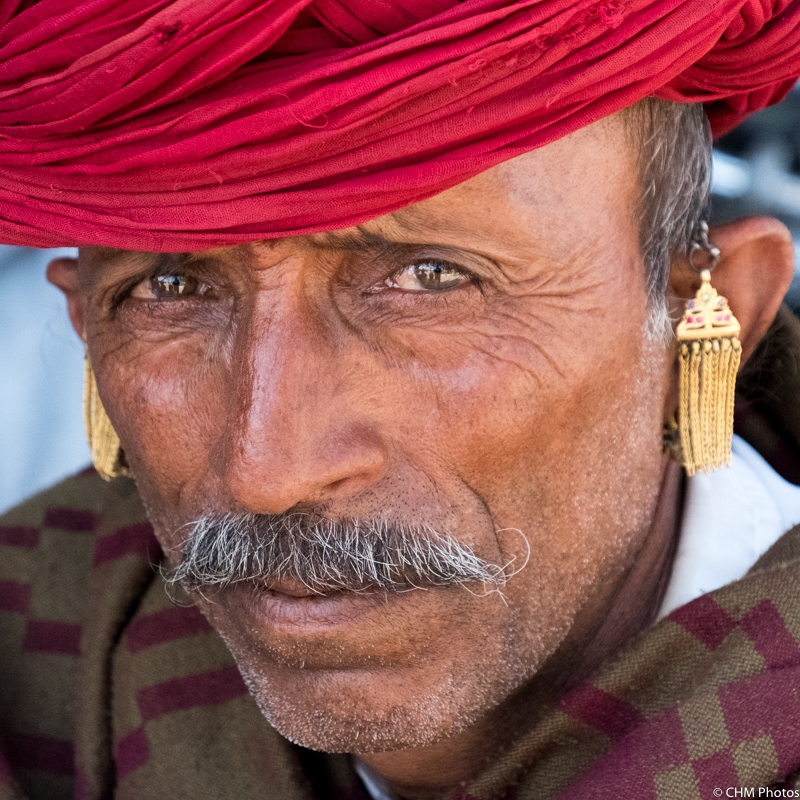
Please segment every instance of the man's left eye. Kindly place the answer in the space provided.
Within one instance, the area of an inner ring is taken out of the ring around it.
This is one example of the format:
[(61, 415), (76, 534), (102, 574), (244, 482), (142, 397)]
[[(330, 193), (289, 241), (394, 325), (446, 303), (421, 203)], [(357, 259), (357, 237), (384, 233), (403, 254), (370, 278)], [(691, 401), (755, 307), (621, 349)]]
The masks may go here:
[(469, 276), (463, 271), (445, 262), (432, 260), (414, 263), (396, 272), (386, 280), (385, 286), (410, 291), (440, 291), (455, 288), (469, 281)]

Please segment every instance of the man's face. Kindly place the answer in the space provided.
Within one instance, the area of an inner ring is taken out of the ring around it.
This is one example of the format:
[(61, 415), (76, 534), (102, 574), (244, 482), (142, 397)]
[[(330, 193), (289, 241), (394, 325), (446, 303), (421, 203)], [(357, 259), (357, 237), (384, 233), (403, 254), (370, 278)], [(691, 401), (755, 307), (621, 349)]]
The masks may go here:
[(550, 660), (568, 634), (588, 637), (645, 537), (658, 491), (667, 352), (642, 336), (648, 312), (635, 209), (638, 198), (636, 170), (620, 118), (612, 118), (496, 168), (434, 198), (352, 229), (175, 257), (89, 249), (82, 251), (79, 269), (89, 347), (103, 402), (119, 435), (160, 541), (178, 559), (186, 525), (203, 515), (309, 510), (331, 519), (381, 520), (401, 525), (426, 525), (448, 534), (494, 565), (527, 565), (497, 592), (451, 587), (390, 594), (369, 591), (311, 597), (294, 583), (258, 591), (239, 586), (196, 601), (229, 645), (265, 715), (286, 736), (312, 748), (361, 752), (428, 745), (485, 719)]

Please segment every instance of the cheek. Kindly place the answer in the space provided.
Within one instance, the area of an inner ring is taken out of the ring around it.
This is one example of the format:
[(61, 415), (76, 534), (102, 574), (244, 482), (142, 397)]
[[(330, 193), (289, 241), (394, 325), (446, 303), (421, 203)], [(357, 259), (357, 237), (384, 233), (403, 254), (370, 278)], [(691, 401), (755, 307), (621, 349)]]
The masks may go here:
[(176, 511), (188, 502), (196, 509), (202, 507), (190, 493), (196, 493), (209, 469), (209, 455), (224, 429), (226, 418), (225, 390), (227, 370), (222, 361), (209, 359), (206, 350), (181, 341), (158, 346), (141, 345), (134, 354), (129, 347), (103, 359), (101, 372), (98, 376), (102, 396), (112, 399), (107, 409), (135, 475), (141, 492), (151, 505), (167, 504)]
[(640, 334), (619, 328), (617, 335), (595, 336), (579, 318), (574, 325), (563, 324), (553, 336), (542, 335), (543, 324), (515, 333), (485, 337), (480, 347), (473, 347), (458, 367), (438, 375), (438, 384), (427, 404), (438, 413), (437, 445), (475, 487), (495, 497), (503, 486), (516, 485), (527, 475), (535, 475), (540, 486), (568, 484), (573, 469), (586, 474), (596, 462), (614, 454), (622, 461), (631, 454), (624, 450), (631, 445), (618, 435), (629, 427), (648, 431), (641, 445), (652, 449), (652, 433), (660, 428), (663, 372), (666, 367), (659, 354), (645, 354)]
[(661, 466), (660, 436), (666, 356), (662, 349), (646, 346), (637, 330), (608, 324), (602, 335), (593, 333), (584, 318), (563, 319), (558, 334), (547, 341), (539, 329), (536, 343), (523, 336), (496, 336), (481, 353), (475, 348), (457, 372), (457, 378), (440, 384), (435, 403), (440, 410), (440, 433), (435, 440), (439, 455), (457, 468), (459, 480), (470, 487), (489, 511), (503, 554), (520, 564), (525, 555), (524, 535), (530, 548), (529, 566), (508, 585), (507, 595), (535, 652), (551, 649), (568, 628), (578, 611), (598, 599), (626, 567), (647, 529), (657, 491)]

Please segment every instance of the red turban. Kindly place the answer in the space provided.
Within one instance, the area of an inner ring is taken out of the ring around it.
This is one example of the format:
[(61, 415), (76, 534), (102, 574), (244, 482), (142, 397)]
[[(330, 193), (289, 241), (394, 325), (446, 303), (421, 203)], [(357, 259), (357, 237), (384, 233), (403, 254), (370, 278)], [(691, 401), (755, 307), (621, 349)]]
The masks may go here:
[(140, 250), (194, 250), (277, 236), (347, 227), (428, 197), (509, 158), (545, 144), (648, 96), (705, 103), (716, 134), (725, 132), (750, 113), (782, 98), (800, 73), (800, 0), (223, 0), (0, 0), (0, 241), (31, 246), (98, 244)]

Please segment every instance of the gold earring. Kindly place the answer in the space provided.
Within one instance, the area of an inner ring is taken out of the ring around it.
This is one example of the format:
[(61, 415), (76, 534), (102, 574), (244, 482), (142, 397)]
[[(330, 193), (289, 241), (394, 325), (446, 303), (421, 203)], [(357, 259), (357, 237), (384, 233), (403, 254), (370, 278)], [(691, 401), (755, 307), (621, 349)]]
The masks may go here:
[(701, 285), (694, 299), (688, 301), (677, 329), (679, 369), (679, 401), (678, 424), (683, 464), (688, 475), (715, 470), (730, 463), (735, 383), (741, 358), (740, 325), (723, 297), (710, 285), (711, 272), (720, 260), (720, 251), (708, 242), (708, 223), (700, 222), (699, 243), (693, 244), (689, 257), (690, 265), (697, 270), (693, 258), (698, 250), (705, 250), (711, 258), (710, 268), (700, 271)]
[(119, 439), (103, 406), (98, 391), (95, 376), (87, 353), (85, 357), (84, 408), (84, 421), (93, 464), (100, 477), (107, 481), (129, 474)]

